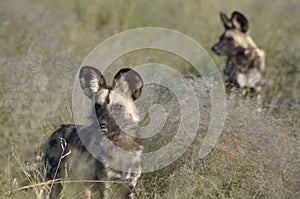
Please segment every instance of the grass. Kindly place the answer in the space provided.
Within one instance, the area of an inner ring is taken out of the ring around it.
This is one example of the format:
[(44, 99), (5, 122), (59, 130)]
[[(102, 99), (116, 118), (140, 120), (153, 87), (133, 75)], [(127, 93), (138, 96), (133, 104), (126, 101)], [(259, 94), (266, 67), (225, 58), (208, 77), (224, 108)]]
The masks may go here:
[[(227, 102), (227, 116), (225, 126), (218, 144), (210, 154), (203, 159), (198, 159), (198, 152), (208, 127), (210, 106), (209, 96), (201, 80), (192, 80), (199, 99), (201, 114), (201, 122), (197, 137), (184, 155), (179, 159), (167, 167), (157, 171), (143, 174), (137, 186), (137, 198), (268, 198), (299, 198), (300, 194), (300, 119), (300, 96), (299, 87), (300, 83), (299, 28), (299, 4), (296, 0), (280, 1), (198, 1), (194, 0), (182, 1), (177, 0), (157, 1), (105, 1), (79, 0), (71, 1), (1, 0), (0, 17), (0, 132), (0, 198), (42, 198), (41, 191), (47, 182), (43, 182), (43, 173), (38, 170), (38, 163), (32, 164), (33, 152), (44, 142), (51, 133), (63, 123), (73, 123), (71, 101), (72, 88), (76, 73), (82, 61), (96, 45), (113, 34), (133, 28), (147, 26), (158, 26), (177, 30), (190, 36), (203, 45), (221, 70), (225, 63), (225, 59), (214, 55), (209, 48), (215, 43), (223, 29), (217, 13), (224, 11), (228, 14), (234, 10), (238, 10), (246, 14), (250, 22), (250, 32), (257, 44), (266, 51), (266, 59), (268, 82), (264, 92), (264, 107), (261, 113), (257, 112), (254, 103), (250, 100), (243, 100), (237, 97)], [(125, 55), (113, 63), (116, 67), (142, 65), (148, 58), (152, 62), (163, 63), (183, 72), (189, 72), (188, 64), (183, 60), (171, 54), (150, 50), (142, 50)], [(146, 148), (150, 150), (165, 144), (173, 135), (177, 127), (178, 117), (169, 117), (162, 132), (155, 142), (157, 146), (146, 142)], [(176, 98), (166, 91), (164, 98), (157, 99), (173, 116), (178, 112)], [(147, 108), (140, 104), (142, 116), (146, 118)], [(160, 88), (154, 88), (155, 92), (161, 92)]]

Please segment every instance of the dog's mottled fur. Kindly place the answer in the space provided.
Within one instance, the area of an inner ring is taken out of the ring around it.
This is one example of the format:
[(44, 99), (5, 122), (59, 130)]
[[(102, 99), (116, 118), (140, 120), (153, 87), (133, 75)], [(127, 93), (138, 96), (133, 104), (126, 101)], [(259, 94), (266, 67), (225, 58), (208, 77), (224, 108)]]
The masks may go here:
[(265, 54), (263, 50), (259, 49), (252, 39), (247, 33), (248, 29), (248, 22), (245, 16), (236, 11), (232, 13), (231, 18), (228, 18), (225, 14), (221, 12), (220, 15), (221, 20), (225, 28), (225, 32), (221, 36), (219, 42), (214, 45), (211, 49), (217, 54), (223, 56), (227, 56), (227, 62), (224, 71), (226, 87), (230, 89), (234, 87), (242, 89), (243, 95), (247, 95), (251, 93), (260, 93), (263, 85), (265, 84), (265, 75), (266, 71), (265, 64)]
[[(139, 118), (134, 101), (141, 95), (143, 84), (140, 75), (133, 70), (129, 69), (122, 69), (115, 75), (112, 86), (107, 86), (105, 80), (100, 71), (95, 68), (89, 66), (85, 66), (81, 68), (79, 76), (81, 86), (86, 96), (91, 99), (91, 108), (92, 112), (89, 117), (90, 121), (90, 125), (63, 125), (51, 135), (47, 142), (43, 146), (44, 161), (46, 169), (46, 180), (59, 179), (78, 180), (84, 184), (74, 183), (69, 185), (74, 187), (74, 196), (83, 190), (87, 190), (88, 196), (95, 190), (99, 191), (100, 198), (133, 198), (135, 187), (138, 179), (141, 173), (141, 165), (142, 141), (139, 135)], [(62, 184), (53, 184), (51, 187), (50, 198), (57, 198), (62, 196)], [(129, 155), (125, 156), (119, 150), (129, 151)], [(118, 169), (114, 169), (111, 164), (118, 165)], [(119, 181), (114, 183), (111, 181)], [(82, 187), (90, 187), (87, 189)]]

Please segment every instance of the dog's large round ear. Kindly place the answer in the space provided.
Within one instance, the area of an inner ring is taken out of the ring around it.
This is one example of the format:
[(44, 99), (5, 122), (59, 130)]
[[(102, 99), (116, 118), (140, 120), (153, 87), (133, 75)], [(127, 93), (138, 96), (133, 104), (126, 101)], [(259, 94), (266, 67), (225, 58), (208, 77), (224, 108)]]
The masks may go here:
[(231, 19), (228, 18), (225, 13), (221, 12), (220, 13), (220, 18), (226, 30), (227, 29), (233, 28), (233, 23), (232, 25)]
[(92, 98), (100, 89), (107, 88), (105, 80), (103, 76), (99, 70), (93, 67), (89, 66), (83, 66), (80, 70), (79, 74), (79, 78), (81, 86), (86, 96), (87, 96), (90, 98)]
[(140, 75), (135, 71), (129, 68), (123, 68), (125, 69), (121, 69), (115, 76), (113, 80), (112, 88), (116, 90), (119, 89), (120, 91), (128, 96), (134, 100), (136, 100), (141, 95), (143, 86), (143, 81)]
[(234, 26), (242, 32), (244, 33), (247, 32), (248, 28), (249, 28), (248, 25), (248, 21), (246, 17), (244, 15), (237, 11), (235, 11), (232, 13), (231, 20)]

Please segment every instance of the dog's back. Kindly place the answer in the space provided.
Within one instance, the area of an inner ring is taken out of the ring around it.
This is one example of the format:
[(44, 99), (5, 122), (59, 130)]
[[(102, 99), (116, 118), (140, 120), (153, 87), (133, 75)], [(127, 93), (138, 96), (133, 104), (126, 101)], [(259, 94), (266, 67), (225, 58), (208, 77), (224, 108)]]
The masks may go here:
[[(67, 180), (86, 180), (99, 181), (99, 182), (105, 178), (104, 169), (104, 165), (92, 155), (88, 151), (82, 142), (79, 136), (75, 125), (62, 125), (59, 129), (54, 132), (43, 146), (44, 162), (46, 169), (46, 180), (62, 179)], [(90, 183), (89, 184), (85, 183), (74, 183), (69, 187), (73, 187), (71, 191), (73, 196), (83, 191), (82, 187), (86, 187), (93, 186), (93, 190), (97, 190), (101, 194), (104, 190), (102, 185), (99, 183), (94, 184)], [(63, 187), (59, 184), (54, 184), (50, 187), (51, 191), (50, 198), (55, 198), (59, 197)]]

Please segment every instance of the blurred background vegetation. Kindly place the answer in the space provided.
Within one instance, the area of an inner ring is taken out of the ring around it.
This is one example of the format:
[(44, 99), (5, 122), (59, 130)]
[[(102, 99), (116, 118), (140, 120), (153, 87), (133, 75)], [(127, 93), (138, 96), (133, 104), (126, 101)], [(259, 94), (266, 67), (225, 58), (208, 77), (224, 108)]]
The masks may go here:
[[(8, 1), (0, 0), (0, 117), (0, 198), (37, 198), (41, 196), (41, 186), (34, 186), (43, 180), (42, 174), (31, 171), (37, 168), (31, 164), (33, 153), (61, 123), (73, 123), (71, 104), (72, 86), (81, 62), (97, 44), (116, 33), (137, 27), (152, 26), (164, 27), (180, 31), (195, 39), (206, 49), (221, 71), (226, 60), (213, 54), (209, 48), (217, 41), (223, 30), (219, 17), (219, 12), (223, 11), (229, 15), (232, 11), (237, 10), (245, 14), (250, 24), (250, 34), (261, 48), (265, 50), (268, 82), (264, 92), (264, 108), (260, 114), (251, 100), (242, 100), (238, 98), (228, 101), (226, 124), (220, 140), (214, 150), (204, 159), (200, 160), (197, 155), (209, 121), (209, 96), (200, 80), (194, 80), (195, 90), (200, 98), (201, 120), (199, 134), (193, 144), (183, 156), (171, 165), (161, 170), (143, 175), (138, 184), (137, 198), (291, 198), (300, 198), (300, 89), (300, 56), (299, 52), (300, 36), (300, 2), (296, 0), (249, 0), (239, 1), (169, 0), (161, 1), (139, 0), (114, 1), (104, 0), (75, 0), (71, 1), (61, 0), (12, 0)], [(191, 72), (184, 61), (175, 56), (149, 50), (130, 54), (129, 59), (125, 56), (114, 63), (124, 66), (133, 66), (144, 63), (148, 58), (152, 62), (164, 63), (186, 73)], [(177, 118), (173, 118), (171, 113), (163, 134), (166, 135), (174, 129)], [(175, 111), (176, 103), (167, 103), (172, 100), (171, 96), (159, 100), (169, 105), (170, 112)], [(34, 188), (25, 188), (29, 185)]]

